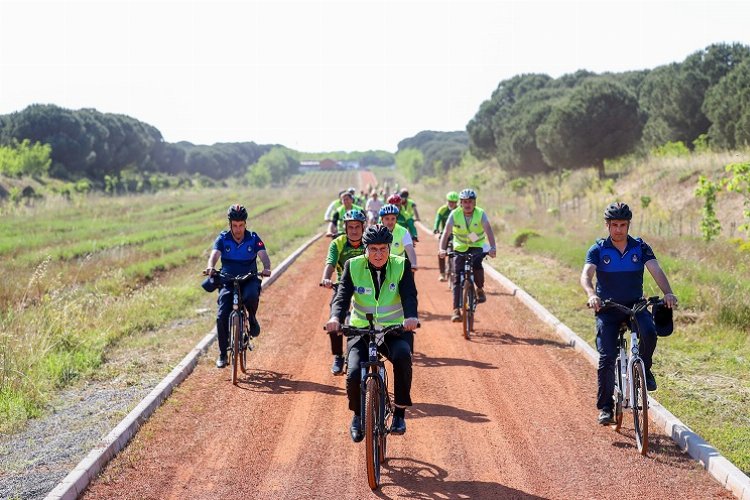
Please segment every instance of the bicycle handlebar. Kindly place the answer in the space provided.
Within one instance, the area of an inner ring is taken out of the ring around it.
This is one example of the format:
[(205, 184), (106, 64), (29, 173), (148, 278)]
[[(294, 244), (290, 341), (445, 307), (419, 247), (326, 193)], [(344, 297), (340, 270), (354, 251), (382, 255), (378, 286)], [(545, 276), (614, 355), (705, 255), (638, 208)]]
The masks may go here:
[(644, 310), (649, 306), (661, 302), (662, 298), (658, 296), (651, 296), (653, 297), (643, 298), (636, 302), (631, 308), (615, 302), (610, 299), (604, 300), (599, 310), (600, 311), (608, 309), (616, 309), (628, 315), (632, 314), (634, 315)]
[[(243, 282), (254, 277), (261, 277), (257, 272), (250, 272), (244, 275), (237, 276), (228, 274), (222, 271), (214, 270), (216, 275), (223, 279), (230, 281), (234, 281)], [(204, 276), (209, 274), (205, 270), (203, 273)]]

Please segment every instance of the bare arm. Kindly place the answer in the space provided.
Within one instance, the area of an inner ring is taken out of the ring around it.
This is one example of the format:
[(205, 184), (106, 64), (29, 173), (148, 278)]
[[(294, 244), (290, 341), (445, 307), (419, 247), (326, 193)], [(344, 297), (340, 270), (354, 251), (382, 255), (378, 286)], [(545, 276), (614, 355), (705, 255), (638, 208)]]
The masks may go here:
[(332, 285), (331, 280), (332, 275), (334, 271), (334, 266), (330, 264), (326, 264), (324, 268), (322, 277), (320, 282), (327, 288), (331, 288)]
[(414, 215), (414, 219), (415, 221), (419, 221), (420, 219), (416, 204), (413, 205)]
[(411, 269), (415, 271), (417, 268), (417, 257), (414, 248), (413, 244), (409, 244), (404, 246), (404, 249), (407, 256), (411, 264)]
[(486, 213), (482, 220), (483, 228), (487, 236), (490, 247), (489, 255), (493, 258), (496, 256), (496, 244), (493, 230), (488, 218), (487, 218)]
[(271, 276), (271, 262), (266, 250), (260, 250), (257, 254), (261, 261), (263, 265), (263, 270), (260, 274), (264, 276)]
[(580, 278), (580, 283), (587, 295), (588, 299), (588, 305), (596, 311), (598, 311), (601, 306), (601, 300), (597, 295), (592, 281), (596, 271), (596, 265), (590, 263), (586, 263), (583, 268)]
[(452, 234), (453, 220), (451, 216), (449, 216), (445, 226), (443, 232), (439, 245), (439, 252), (445, 252), (447, 249), (449, 239)]
[(677, 298), (673, 293), (671, 287), (667, 278), (656, 259), (651, 259), (645, 263), (645, 266), (654, 279), (656, 283), (664, 294), (664, 301), (667, 306), (671, 308), (678, 304)]
[(212, 273), (211, 269), (215, 269), (215, 267), (220, 257), (221, 253), (219, 250), (213, 249), (212, 249), (207, 262), (207, 267), (206, 269), (208, 273)]

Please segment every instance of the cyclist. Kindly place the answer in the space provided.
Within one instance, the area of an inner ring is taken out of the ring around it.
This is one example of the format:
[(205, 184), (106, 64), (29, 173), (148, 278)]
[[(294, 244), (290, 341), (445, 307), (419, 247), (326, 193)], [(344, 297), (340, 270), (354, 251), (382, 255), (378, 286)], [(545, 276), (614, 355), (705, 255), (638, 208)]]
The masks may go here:
[(412, 200), (409, 199), (409, 190), (403, 187), (399, 193), (401, 200), (401, 204), (399, 207), (401, 213), (409, 225), (408, 227), (415, 242), (418, 242), (418, 236), (414, 222), (421, 220), (418, 212), (416, 203)]
[[(322, 285), (329, 289), (333, 287), (331, 278), (335, 268), (340, 282), (344, 263), (351, 258), (364, 254), (364, 247), (361, 242), (366, 218), (362, 212), (355, 210), (350, 210), (344, 216), (345, 234), (336, 238), (330, 243), (321, 281)], [(335, 375), (342, 375), (344, 365), (343, 338), (339, 332), (330, 332), (331, 352), (334, 357), (331, 372)]]
[[(229, 207), (227, 214), (229, 229), (221, 232), (216, 239), (208, 259), (206, 272), (210, 277), (214, 275), (216, 262), (221, 258), (223, 272), (234, 276), (238, 276), (257, 271), (256, 258), (260, 258), (264, 268), (260, 276), (271, 276), (271, 263), (264, 244), (258, 234), (246, 229), (248, 214), (244, 205), (234, 204)], [(232, 309), (233, 291), (229, 282), (220, 288), (218, 299), (217, 330), (219, 353), (216, 363), (217, 368), (224, 368), (227, 364), (227, 350), (229, 342), (228, 320)], [(260, 326), (256, 318), (261, 288), (261, 280), (257, 278), (243, 282), (241, 293), (243, 301), (251, 319), (251, 336), (257, 336), (260, 332)]]
[(402, 207), (402, 199), (399, 194), (392, 194), (388, 199), (388, 204), (392, 204), (399, 208), (399, 213), (397, 219), (397, 223), (407, 229), (412, 237), (417, 233), (415, 225), (413, 219), (407, 219), (401, 211)]
[(417, 271), (417, 259), (411, 236), (406, 228), (396, 223), (399, 212), (399, 208), (395, 205), (391, 204), (387, 204), (382, 207), (379, 212), (382, 224), (386, 226), (393, 234), (393, 241), (391, 245), (391, 253), (402, 257), (405, 253), (410, 262), (412, 271)]
[[(598, 421), (602, 425), (610, 425), (615, 423), (613, 411), (614, 371), (618, 348), (617, 343), (619, 327), (628, 317), (618, 310), (599, 311), (603, 300), (609, 299), (630, 308), (643, 297), (643, 270), (647, 269), (663, 293), (665, 305), (670, 309), (677, 305), (677, 298), (673, 293), (668, 280), (657, 260), (651, 247), (640, 238), (633, 238), (628, 234), (632, 213), (627, 203), (617, 202), (609, 205), (604, 212), (604, 219), (609, 235), (606, 239), (599, 239), (589, 248), (580, 279), (580, 283), (588, 296), (588, 304), (596, 313), (596, 345), (599, 353), (597, 407), (600, 411)], [(650, 313), (646, 309), (637, 316), (640, 335), (639, 351), (645, 365), (647, 391), (656, 391), (657, 385), (651, 367), (657, 340), (656, 327)], [(594, 274), (597, 281), (595, 289), (593, 283)]]
[(455, 272), (453, 294), (453, 313), (450, 319), (455, 322), (461, 321), (459, 305), (461, 292), (460, 287), (460, 281), (466, 259), (472, 259), (475, 283), (477, 287), (477, 302), (482, 303), (486, 301), (486, 296), (483, 289), (484, 285), (484, 270), (482, 265), (483, 255), (486, 251), (493, 259), (496, 255), (496, 251), (494, 233), (488, 218), (484, 210), (476, 206), (476, 191), (466, 188), (459, 193), (459, 197), (461, 208), (452, 211), (444, 228), (440, 243), (438, 257), (446, 257), (448, 241), (453, 234), (454, 258), (454, 266)]
[[(365, 255), (348, 260), (344, 265), (343, 273), (331, 310), (331, 316), (325, 327), (329, 331), (338, 331), (353, 299), (351, 325), (360, 328), (370, 327), (365, 313), (373, 312), (376, 326), (403, 324), (404, 330), (400, 335), (387, 335), (379, 349), (393, 364), (395, 410), (390, 432), (399, 435), (406, 432), (405, 408), (412, 405), (410, 394), (412, 378), (413, 331), (417, 326), (417, 291), (408, 260), (391, 254), (389, 246), (393, 238), (392, 233), (383, 224), (368, 227), (362, 239), (365, 246)], [(351, 439), (359, 443), (364, 437), (361, 415), (360, 390), (361, 374), (359, 362), (368, 358), (368, 340), (362, 337), (353, 337), (347, 341), (348, 352), (347, 393), (350, 408), (354, 413), (350, 427)]]
[(341, 196), (345, 191), (342, 190), (338, 192), (338, 197), (332, 201), (327, 208), (324, 217), (324, 221), (329, 223), (328, 229), (326, 235), (326, 236), (330, 236), (335, 237), (337, 232), (336, 229), (336, 224), (332, 221), (334, 212), (341, 206)]
[[(452, 191), (446, 194), (446, 204), (438, 208), (436, 214), (433, 229), (433, 234), (441, 234), (451, 212), (457, 208), (459, 197), (459, 193)], [(439, 270), (439, 281), (443, 282), (446, 281), (446, 258), (438, 256)]]
[(371, 198), (367, 200), (366, 206), (365, 206), (368, 218), (368, 224), (376, 224), (379, 216), (379, 210), (383, 207), (383, 202), (379, 199), (377, 191), (373, 189), (371, 194)]
[(360, 205), (354, 204), (354, 196), (348, 191), (343, 191), (340, 197), (341, 204), (334, 212), (332, 218), (332, 223), (336, 225), (338, 234), (344, 234), (344, 217), (345, 213), (351, 210), (357, 210), (363, 212), (365, 211)]

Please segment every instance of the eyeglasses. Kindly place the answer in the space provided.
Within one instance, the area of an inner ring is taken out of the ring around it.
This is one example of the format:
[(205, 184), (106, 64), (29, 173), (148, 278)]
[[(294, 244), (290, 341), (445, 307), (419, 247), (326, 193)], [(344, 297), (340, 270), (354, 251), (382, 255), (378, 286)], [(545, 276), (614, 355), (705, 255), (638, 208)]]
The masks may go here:
[(367, 248), (368, 253), (378, 254), (382, 254), (387, 253), (390, 251), (389, 247), (381, 248), (375, 248), (369, 247), (371, 248)]

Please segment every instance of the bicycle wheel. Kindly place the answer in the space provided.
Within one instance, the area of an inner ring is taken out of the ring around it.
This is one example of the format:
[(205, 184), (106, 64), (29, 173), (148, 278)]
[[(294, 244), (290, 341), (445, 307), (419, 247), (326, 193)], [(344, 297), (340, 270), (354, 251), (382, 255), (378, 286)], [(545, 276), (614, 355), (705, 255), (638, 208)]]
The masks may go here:
[(645, 368), (642, 359), (635, 359), (632, 365), (633, 388), (632, 403), (634, 426), (637, 448), (642, 455), (646, 455), (648, 450), (648, 396), (645, 377)]
[(614, 412), (615, 422), (614, 430), (618, 432), (621, 427), (623, 419), (623, 385), (621, 365), (622, 365), (622, 361), (619, 357), (616, 361), (615, 385), (615, 389), (613, 397), (614, 399)]
[(237, 386), (238, 380), (239, 363), (240, 351), (240, 339), (241, 327), (240, 323), (241, 319), (239, 315), (235, 312), (233, 312), (230, 317), (230, 346), (232, 353), (230, 360), (232, 367), (232, 383)]
[(240, 338), (239, 349), (239, 357), (241, 373), (246, 374), (247, 372), (247, 357), (249, 338), (249, 334), (250, 330), (248, 326), (247, 321), (243, 321), (244, 327), (241, 329), (239, 337)]
[(376, 379), (373, 376), (366, 381), (365, 411), (364, 416), (365, 420), (366, 464), (368, 483), (371, 489), (374, 490), (378, 488), (380, 480), (380, 466), (381, 462), (379, 457), (380, 449), (379, 442), (380, 438), (379, 434), (380, 394), (380, 390)]
[(473, 313), (474, 315), (473, 304), (474, 290), (471, 282), (469, 279), (465, 279), (464, 284), (462, 302), (463, 324), (463, 331), (465, 339), (470, 339), (471, 332), (473, 328)]

